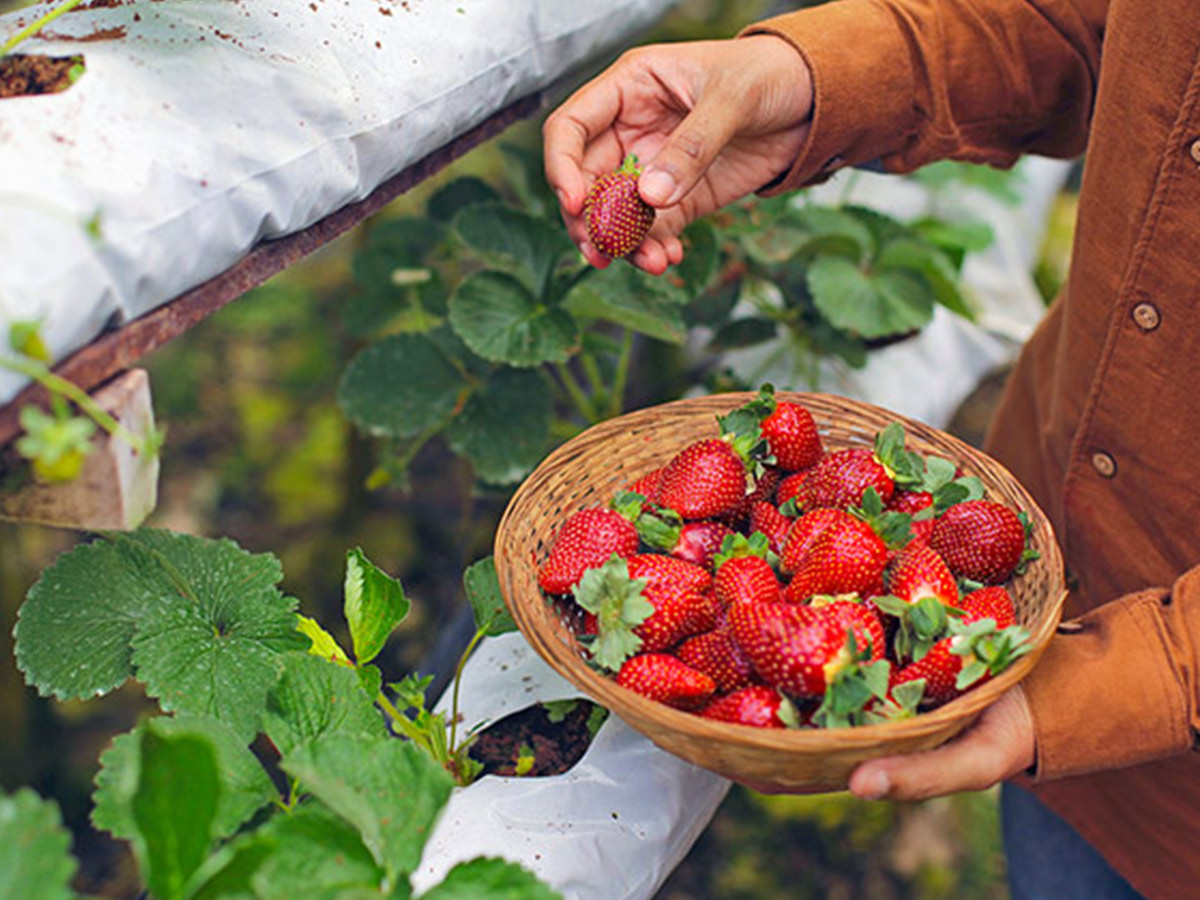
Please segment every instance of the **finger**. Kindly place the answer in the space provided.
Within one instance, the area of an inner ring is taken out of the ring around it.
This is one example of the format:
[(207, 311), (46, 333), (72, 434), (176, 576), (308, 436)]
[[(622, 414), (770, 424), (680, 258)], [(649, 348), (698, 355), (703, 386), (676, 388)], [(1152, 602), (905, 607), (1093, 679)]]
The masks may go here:
[(560, 106), (543, 124), (544, 169), (547, 181), (557, 194), (565, 211), (572, 215), (579, 215), (589, 182), (584, 164), (589, 143), (612, 126), (620, 110), (620, 94), (614, 78), (603, 75), (579, 90)]
[(700, 97), (695, 106), (672, 132), (652, 160), (648, 162), (639, 180), (639, 191), (647, 203), (660, 208), (673, 205), (688, 193), (704, 175), (714, 159), (736, 133), (740, 123), (741, 112), (737, 99), (724, 96), (719, 90), (708, 90)]
[(676, 237), (672, 236), (667, 238), (663, 241), (664, 246), (670, 265), (677, 265), (682, 262), (684, 255), (684, 248), (682, 242)]
[(918, 800), (963, 791), (982, 790), (1010, 777), (1030, 765), (1033, 757), (1032, 724), (1027, 705), (1019, 691), (1011, 691), (982, 715), (980, 719), (959, 737), (936, 749), (906, 756), (886, 757), (864, 763), (852, 773), (849, 784), (851, 792), (863, 799), (881, 799)]
[(631, 263), (652, 275), (662, 275), (670, 265), (668, 254), (662, 243), (658, 238), (648, 237), (639, 248), (627, 257)]

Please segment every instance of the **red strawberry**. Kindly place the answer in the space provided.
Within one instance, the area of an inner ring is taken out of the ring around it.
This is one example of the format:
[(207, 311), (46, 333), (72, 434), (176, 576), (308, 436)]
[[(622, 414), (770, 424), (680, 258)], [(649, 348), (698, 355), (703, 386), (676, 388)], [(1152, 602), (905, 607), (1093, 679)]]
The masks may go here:
[(829, 528), (834, 525), (846, 525), (855, 519), (852, 515), (842, 510), (830, 508), (823, 508), (806, 513), (795, 520), (790, 529), (781, 554), (780, 569), (786, 573), (794, 571), (809, 551), (816, 540)]
[(944, 638), (933, 645), (931, 649), (919, 660), (900, 668), (894, 673), (890, 686), (893, 691), (899, 685), (919, 679), (925, 679), (924, 699), (928, 703), (941, 704), (962, 693), (956, 686), (956, 680), (963, 667), (964, 657), (950, 653), (951, 638)]
[(676, 649), (675, 654), (680, 660), (693, 668), (710, 676), (714, 681), (719, 691), (726, 692), (735, 690), (753, 684), (753, 669), (726, 627), (697, 635), (686, 640)]
[(767, 500), (773, 495), (780, 480), (780, 474), (778, 470), (773, 468), (764, 468), (758, 476), (754, 489), (744, 497), (741, 503), (721, 518), (734, 527), (741, 526), (752, 513), (754, 506)]
[(730, 630), (735, 640), (758, 674), (766, 683), (794, 696), (815, 697), (824, 694), (827, 686), (837, 672), (849, 662), (846, 629), (807, 606), (791, 604), (752, 604), (733, 605), (728, 614)]
[(751, 507), (747, 528), (748, 532), (752, 534), (756, 532), (764, 534), (768, 540), (771, 551), (777, 554), (781, 554), (794, 520), (784, 515), (771, 503), (764, 501), (757, 501)]
[(641, 172), (635, 155), (629, 154), (619, 169), (597, 179), (588, 192), (583, 205), (583, 216), (590, 241), (599, 252), (612, 258), (624, 257), (641, 246), (655, 219), (655, 210), (641, 198), (636, 185)]
[(965, 624), (988, 618), (992, 619), (1001, 630), (1015, 624), (1015, 609), (1011, 594), (1002, 586), (989, 586), (971, 592), (962, 597), (960, 604), (965, 613), (963, 620)]
[(936, 705), (954, 698), (970, 687), (987, 680), (1007, 668), (1017, 659), (1031, 649), (1028, 632), (1018, 625), (999, 630), (989, 618), (967, 624), (952, 622), (950, 636), (937, 641), (925, 655), (894, 673), (891, 683), (893, 691), (897, 685), (921, 679), (926, 681), (924, 703)]
[(683, 708), (693, 708), (707, 701), (715, 691), (716, 686), (712, 678), (693, 669), (672, 655), (660, 653), (646, 653), (629, 658), (622, 666), (616, 677), (617, 684), (656, 701)]
[(641, 495), (651, 501), (656, 494), (661, 481), (662, 467), (659, 467), (642, 476), (627, 486), (625, 490), (632, 493), (636, 493)]
[(786, 476), (780, 481), (776, 493), (776, 503), (780, 507), (800, 494), (801, 488), (811, 469), (794, 472)]
[(774, 411), (763, 419), (760, 426), (770, 452), (775, 458), (777, 466), (786, 471), (794, 471), (806, 469), (813, 465), (822, 457), (824, 450), (816, 424), (810, 412), (802, 406), (788, 401), (777, 401)]
[(549, 555), (538, 572), (538, 582), (543, 591), (553, 594), (569, 594), (586, 570), (601, 565), (614, 555), (627, 557), (637, 552), (639, 541), (637, 531), (628, 519), (612, 509), (590, 508), (569, 515), (553, 539)]
[(888, 592), (910, 604), (914, 604), (927, 597), (935, 598), (947, 606), (955, 607), (959, 606), (959, 593), (956, 579), (940, 556), (926, 544), (911, 543), (887, 565), (885, 581)]
[(783, 598), (778, 578), (766, 559), (755, 555), (729, 557), (718, 566), (714, 579), (717, 599), (726, 607), (735, 603), (756, 602), (780, 602)]
[[(934, 497), (929, 491), (902, 490), (896, 491), (887, 506), (888, 510), (907, 514), (914, 517), (910, 523), (911, 539), (916, 542), (928, 544), (934, 527), (934, 517), (933, 513)], [(924, 510), (930, 510), (922, 517), (917, 517)]]
[(704, 593), (711, 589), (713, 583), (711, 574), (702, 567), (684, 560), (660, 554), (643, 553), (630, 556), (627, 560), (629, 578), (645, 578), (649, 585), (665, 587), (674, 586), (697, 593)]
[(700, 634), (714, 630), (721, 624), (724, 618), (725, 606), (717, 597), (714, 590), (695, 594), (696, 600), (693, 605), (688, 627), (688, 633), (693, 635)]
[(774, 688), (758, 685), (743, 688), (713, 701), (701, 710), (700, 715), (715, 720), (757, 727), (774, 728), (787, 728), (784, 718), (796, 721), (795, 707)]
[(807, 472), (795, 495), (797, 508), (802, 511), (825, 507), (845, 508), (860, 505), (867, 488), (874, 488), (886, 504), (894, 492), (894, 482), (892, 474), (876, 456), (874, 451), (866, 448), (853, 448), (833, 452), (827, 455)]
[(860, 650), (869, 650), (869, 660), (877, 661), (885, 657), (887, 645), (883, 621), (873, 603), (853, 597), (820, 596), (813, 599), (811, 606), (821, 614), (831, 619), (844, 629), (853, 630), (856, 638), (856, 647)]
[(685, 519), (701, 519), (721, 516), (736, 508), (753, 488), (753, 479), (749, 478), (745, 462), (726, 440), (715, 438), (695, 442), (678, 453), (665, 467), (655, 502), (675, 511)]
[(683, 522), (673, 510), (658, 508), (644, 512), (638, 519), (636, 527), (642, 540), (650, 547), (703, 567), (710, 568), (714, 557), (718, 552), (726, 536), (734, 534), (727, 524), (711, 520)]
[(856, 593), (865, 598), (873, 597), (882, 592), (882, 576), (889, 554), (887, 544), (868, 524), (848, 515), (847, 519), (828, 527), (817, 537), (797, 564), (791, 581), (785, 591), (785, 599), (791, 602), (800, 602), (816, 594), (845, 594)]
[(997, 584), (1006, 581), (1025, 557), (1026, 539), (1025, 527), (1017, 513), (1000, 503), (987, 500), (970, 500), (950, 506), (936, 521), (930, 543), (956, 575), (985, 584)]

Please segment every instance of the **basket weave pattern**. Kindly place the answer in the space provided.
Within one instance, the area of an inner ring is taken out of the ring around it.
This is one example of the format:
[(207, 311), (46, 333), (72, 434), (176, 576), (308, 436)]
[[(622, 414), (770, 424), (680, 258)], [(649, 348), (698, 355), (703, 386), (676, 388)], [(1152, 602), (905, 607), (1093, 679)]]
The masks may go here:
[(495, 540), (495, 558), (502, 592), (521, 632), (549, 665), (578, 688), (669, 752), (726, 776), (794, 788), (835, 789), (844, 787), (854, 766), (872, 757), (931, 749), (961, 731), (987, 706), (1030, 671), (1058, 624), (1065, 593), (1061, 555), (1050, 524), (1032, 498), (998, 462), (948, 434), (877, 407), (833, 395), (779, 392), (776, 398), (802, 404), (815, 418), (827, 451), (872, 445), (876, 433), (895, 420), (906, 428), (908, 449), (949, 458), (984, 484), (988, 497), (1027, 514), (1033, 525), (1031, 543), (1041, 556), (1009, 585), (1020, 623), (1030, 631), (1035, 649), (1004, 672), (941, 707), (907, 720), (845, 729), (763, 729), (713, 721), (657, 703), (625, 689), (586, 664), (567, 617), (538, 590), (537, 571), (562, 520), (579, 509), (606, 504), (616, 491), (664, 463), (690, 442), (718, 435), (715, 418), (749, 401), (755, 394), (734, 393), (684, 400), (636, 411), (594, 426), (551, 453), (516, 492), (501, 521)]

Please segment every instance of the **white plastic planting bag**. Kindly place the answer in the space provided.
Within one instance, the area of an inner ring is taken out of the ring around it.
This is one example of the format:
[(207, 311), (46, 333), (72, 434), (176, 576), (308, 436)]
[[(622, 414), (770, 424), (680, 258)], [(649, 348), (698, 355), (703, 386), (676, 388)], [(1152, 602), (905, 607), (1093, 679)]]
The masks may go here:
[[(13, 319), (39, 319), (55, 360), (92, 340), (107, 324), (137, 317), (229, 268), (259, 241), (295, 232), (369, 193), (381, 183), (516, 100), (544, 87), (574, 66), (620, 48), (671, 6), (671, 0), (349, 0), (110, 0), (82, 5), (18, 48), (27, 53), (85, 56), (86, 74), (63, 94), (0, 99), (0, 338)], [(50, 8), (42, 4), (0, 18), (2, 38)], [(12, 398), (21, 380), (0, 371), (0, 404)], [(98, 237), (86, 226), (98, 216)]]
[[(426, 846), (422, 862), (412, 881), (418, 893), (438, 882), (457, 863), (480, 855), (499, 856), (526, 866), (569, 900), (644, 900), (651, 898), (709, 823), (731, 782), (663, 751), (611, 714), (580, 761), (565, 774), (539, 778), (485, 776), (469, 787), (455, 790)], [(538, 702), (585, 696), (543, 662), (518, 632), (483, 641), (465, 667), (460, 700), (461, 728), (495, 721)], [(448, 712), (449, 690), (437, 707)]]
[[(978, 314), (974, 323), (938, 306), (932, 322), (913, 338), (869, 352), (867, 366), (855, 371), (839, 360), (825, 360), (813, 385), (797, 372), (797, 359), (780, 340), (725, 354), (723, 363), (752, 384), (772, 382), (776, 387), (832, 393), (872, 403), (937, 427), (944, 427), (960, 404), (987, 374), (1011, 362), (1046, 310), (1032, 277), (1050, 206), (1069, 174), (1070, 163), (1030, 156), (1021, 161), (1012, 187), (1020, 200), (1009, 204), (974, 187), (957, 191), (952, 201), (940, 197), (939, 212), (948, 218), (964, 217), (990, 225), (995, 239), (987, 250), (967, 256), (962, 273), (963, 286)], [(841, 200), (867, 206), (906, 221), (929, 212), (930, 191), (915, 181), (864, 171), (842, 173), (838, 178), (814, 188), (814, 199), (828, 204)], [(855, 179), (845, 198), (847, 179)]]

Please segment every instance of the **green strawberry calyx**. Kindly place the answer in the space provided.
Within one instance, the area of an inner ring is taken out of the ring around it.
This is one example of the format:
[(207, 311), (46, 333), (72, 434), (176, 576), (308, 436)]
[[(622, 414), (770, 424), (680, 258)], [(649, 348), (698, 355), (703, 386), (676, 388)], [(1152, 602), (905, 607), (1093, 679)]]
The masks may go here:
[(641, 649), (643, 639), (633, 631), (654, 613), (654, 606), (642, 595), (648, 580), (630, 578), (627, 561), (614, 554), (608, 561), (585, 572), (575, 589), (575, 600), (581, 608), (595, 615), (597, 622), (597, 636), (591, 647), (591, 661), (603, 670), (614, 672), (620, 669), (622, 664)]
[(950, 638), (950, 652), (964, 658), (964, 663), (956, 679), (956, 688), (962, 691), (983, 679), (1000, 673), (1034, 648), (1028, 630), (1018, 624), (1000, 630), (992, 618), (985, 618), (965, 625), (960, 621), (953, 621), (949, 624)]
[(849, 508), (849, 513), (869, 525), (890, 549), (899, 549), (908, 543), (912, 536), (911, 524), (914, 519), (914, 515), (894, 510), (887, 510), (877, 490), (873, 486), (866, 489), (859, 506)]
[(879, 609), (897, 619), (898, 627), (892, 644), (898, 658), (920, 661), (936, 643), (950, 635), (950, 623), (957, 616), (961, 616), (961, 612), (946, 605), (935, 597), (927, 596), (912, 604), (894, 595), (883, 595), (872, 599)]
[(731, 559), (750, 556), (757, 556), (770, 561), (775, 556), (770, 549), (769, 539), (762, 532), (757, 531), (748, 536), (737, 533), (726, 535), (717, 554), (713, 558), (713, 571), (718, 570), (723, 563)]
[(636, 178), (641, 175), (642, 170), (640, 166), (639, 160), (636, 154), (630, 153), (624, 159), (620, 167), (615, 172), (615, 174), (629, 175)]
[(870, 663), (870, 649), (858, 650), (854, 629), (849, 629), (845, 647), (826, 665), (827, 688), (821, 704), (813, 715), (813, 722), (821, 727), (830, 728), (848, 727), (864, 723), (865, 708), (873, 701), (882, 700), (887, 696), (891, 664), (884, 658)]
[(650, 508), (643, 510), (639, 508), (639, 514), (634, 523), (640, 538), (645, 544), (654, 549), (669, 552), (674, 549), (679, 542), (684, 521), (681, 515), (675, 510), (650, 503)]

